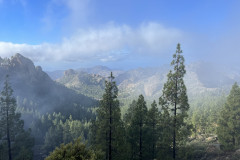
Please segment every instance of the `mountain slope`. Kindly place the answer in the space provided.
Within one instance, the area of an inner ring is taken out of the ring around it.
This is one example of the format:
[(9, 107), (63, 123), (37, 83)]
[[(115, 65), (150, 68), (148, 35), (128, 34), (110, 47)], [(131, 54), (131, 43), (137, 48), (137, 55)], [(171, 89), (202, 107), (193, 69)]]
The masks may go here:
[(24, 110), (29, 110), (32, 112), (44, 113), (48, 112), (52, 112), (65, 111), (66, 114), (73, 114), (73, 116), (83, 116), (84, 112), (87, 112), (87, 108), (92, 106), (98, 103), (94, 100), (81, 94), (76, 94), (73, 90), (69, 89), (62, 85), (58, 84), (49, 77), (46, 73), (42, 71), (41, 67), (35, 67), (32, 61), (18, 54), (9, 58), (0, 59), (0, 84), (1, 89), (5, 80), (6, 75), (9, 75), (9, 80), (14, 92), (15, 97), (17, 98), (18, 106)]
[[(185, 82), (190, 100), (194, 100), (198, 97), (209, 95), (218, 95), (227, 94), (233, 83), (240, 80), (240, 75), (238, 71), (233, 69), (215, 65), (203, 62), (197, 62), (186, 66), (187, 73), (185, 77)], [(165, 66), (152, 68), (141, 68), (125, 71), (123, 71), (119, 74), (115, 75), (117, 84), (119, 89), (119, 99), (129, 99), (136, 98), (139, 94), (143, 94), (147, 100), (156, 100), (160, 97), (164, 83), (167, 81), (167, 75), (171, 67), (166, 65)], [(92, 88), (89, 90), (95, 89), (100, 94), (96, 95), (99, 97), (103, 91), (104, 87), (103, 82), (104, 78), (110, 74), (111, 70), (107, 68), (100, 66), (102, 67), (94, 67), (95, 72), (93, 73), (91, 69), (83, 70), (89, 74), (82, 72), (72, 70), (73, 76), (72, 74), (66, 75), (58, 80), (58, 82), (68, 87), (86, 95), (93, 97), (97, 94), (92, 92), (88, 93), (85, 88)], [(103, 81), (99, 81), (94, 80), (96, 76)], [(104, 72), (104, 74), (96, 75), (96, 73), (101, 73)], [(89, 84), (92, 80), (96, 83)], [(85, 77), (86, 81), (82, 81), (83, 77)]]
[(89, 74), (85, 72), (81, 71), (75, 71), (71, 69), (66, 71), (65, 70), (63, 77), (59, 79), (55, 80), (58, 82), (65, 85), (67, 87), (74, 90), (78, 93), (83, 94), (90, 97), (97, 99), (100, 99), (104, 91), (105, 83), (105, 78), (99, 75), (93, 74)]
[(46, 72), (49, 76), (51, 79), (55, 80), (62, 77), (64, 74), (64, 70), (57, 70), (55, 71), (46, 71)]

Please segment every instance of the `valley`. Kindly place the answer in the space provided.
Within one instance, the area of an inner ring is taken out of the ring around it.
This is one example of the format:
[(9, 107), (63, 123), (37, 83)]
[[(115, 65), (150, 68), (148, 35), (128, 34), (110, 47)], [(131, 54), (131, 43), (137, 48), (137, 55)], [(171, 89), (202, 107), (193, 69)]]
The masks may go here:
[[(57, 138), (55, 134), (62, 131), (50, 125), (60, 125), (62, 130), (70, 125), (76, 125), (74, 129), (70, 129), (69, 132), (73, 132), (71, 136), (76, 138), (80, 133), (82, 138), (87, 139), (91, 138), (91, 125), (96, 116), (96, 111), (105, 91), (105, 82), (109, 80), (109, 75), (112, 71), (118, 90), (118, 97), (122, 114), (121, 118), (125, 119), (133, 102), (140, 95), (144, 96), (148, 108), (150, 109), (151, 104), (155, 99), (157, 103), (167, 80), (167, 74), (171, 67), (165, 65), (160, 67), (142, 68), (127, 70), (116, 70), (103, 66), (97, 66), (90, 68), (83, 68), (53, 71), (51, 72), (45, 72), (38, 66), (35, 67), (31, 60), (19, 54), (17, 54), (9, 58), (0, 59), (0, 74), (2, 78), (0, 82), (3, 87), (4, 77), (8, 74), (10, 83), (14, 91), (13, 93), (17, 101), (17, 112), (21, 113), (25, 129), (30, 128), (35, 139), (35, 145), (39, 147), (34, 151), (42, 154), (36, 154), (35, 157), (45, 157), (48, 151), (52, 150), (62, 142), (68, 143), (72, 138), (65, 140), (56, 139), (54, 144), (49, 143), (50, 139)], [(209, 63), (197, 62), (186, 66), (187, 73), (184, 79), (187, 89), (187, 93), (189, 97), (190, 110), (188, 112), (188, 117), (186, 122), (194, 126), (192, 135), (201, 136), (189, 144), (194, 145), (200, 145), (199, 140), (203, 141), (204, 148), (209, 147), (208, 140), (211, 136), (215, 136), (217, 132), (216, 123), (218, 117), (233, 83), (238, 81), (240, 78), (238, 70), (226, 69), (219, 73), (215, 67)], [(62, 136), (70, 136), (65, 130)], [(162, 106), (156, 105), (160, 111)]]

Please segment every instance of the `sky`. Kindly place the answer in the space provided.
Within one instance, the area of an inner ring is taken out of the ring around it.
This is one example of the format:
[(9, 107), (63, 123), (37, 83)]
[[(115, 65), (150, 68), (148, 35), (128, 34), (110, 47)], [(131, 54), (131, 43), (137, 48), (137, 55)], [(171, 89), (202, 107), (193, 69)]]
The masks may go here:
[(118, 69), (128, 69), (142, 67), (157, 66), (170, 63), (173, 53), (175, 52), (177, 43), (181, 44), (186, 63), (198, 61), (207, 61), (227, 65), (234, 65), (238, 67), (240, 56), (240, 9), (240, 1), (236, 0), (203, 0), (199, 1), (187, 0), (76, 0), (0, 0), (0, 55), (2, 58), (11, 56), (18, 53), (31, 59), (37, 65), (42, 66), (43, 70), (49, 71), (102, 65)]

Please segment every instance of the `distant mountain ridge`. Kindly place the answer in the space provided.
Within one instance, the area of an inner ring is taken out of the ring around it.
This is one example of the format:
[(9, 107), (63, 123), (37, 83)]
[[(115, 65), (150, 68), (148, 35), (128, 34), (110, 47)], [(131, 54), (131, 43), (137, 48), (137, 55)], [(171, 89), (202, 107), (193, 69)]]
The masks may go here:
[[(186, 66), (187, 73), (185, 77), (185, 82), (190, 99), (192, 99), (196, 96), (204, 95), (209, 94), (214, 95), (228, 93), (230, 89), (232, 84), (240, 81), (240, 71), (229, 68), (222, 66), (216, 66), (210, 63), (202, 62), (197, 62)], [(159, 67), (139, 68), (126, 71), (118, 71), (117, 74), (114, 74), (119, 90), (119, 98), (129, 98), (136, 97), (140, 94), (143, 94), (146, 98), (150, 100), (154, 99), (158, 99), (161, 94), (163, 86), (167, 79), (167, 75), (171, 67), (167, 65), (163, 65), (165, 66)], [(98, 79), (102, 79), (99, 84), (96, 80), (94, 84), (91, 84), (90, 88), (98, 90), (98, 96), (95, 92), (92, 96), (88, 92), (87, 95), (92, 97), (100, 97), (103, 92), (103, 82), (109, 75), (111, 71), (117, 72), (109, 68), (101, 66), (94, 66), (96, 67), (85, 69), (78, 69), (74, 71), (74, 74), (65, 75), (57, 80), (60, 83), (80, 93), (85, 94), (84, 92), (79, 92), (85, 90), (81, 86), (85, 87), (90, 86), (87, 81), (82, 81), (83, 77), (87, 78), (90, 81), (94, 81), (94, 76), (98, 76)], [(80, 77), (80, 79), (74, 78), (69, 78), (73, 76)]]
[[(94, 67), (88, 68), (80, 68), (73, 70), (76, 72), (85, 72), (91, 74), (95, 74), (99, 75), (103, 77), (108, 77), (110, 72), (112, 71), (115, 76), (117, 76), (125, 71), (115, 69), (113, 70), (105, 66), (104, 66), (99, 65)], [(57, 70), (55, 71), (46, 71), (47, 74), (54, 80), (56, 80), (64, 76), (64, 72), (68, 70)]]
[(124, 72), (125, 71), (115, 69), (111, 69), (105, 66), (97, 65), (99, 66), (97, 66), (90, 68), (81, 68), (77, 69), (77, 71), (81, 71), (91, 74), (96, 74), (104, 77), (108, 77), (110, 72), (112, 71), (115, 76), (117, 76)]

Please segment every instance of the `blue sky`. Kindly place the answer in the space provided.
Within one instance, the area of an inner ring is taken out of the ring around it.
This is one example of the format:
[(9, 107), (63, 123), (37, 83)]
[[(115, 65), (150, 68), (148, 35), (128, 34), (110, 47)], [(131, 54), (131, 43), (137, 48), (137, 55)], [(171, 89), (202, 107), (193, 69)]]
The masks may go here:
[(33, 60), (35, 64), (42, 66), (44, 70), (52, 70), (85, 67), (90, 67), (96, 65), (105, 65), (114, 68), (126, 69), (130, 68), (150, 66), (156, 66), (164, 64), (169, 64), (177, 43), (180, 41), (187, 63), (195, 61), (210, 61), (226, 65), (230, 64), (237, 65), (240, 57), (240, 47), (238, 47), (240, 42), (240, 2), (228, 0), (203, 0), (199, 1), (187, 0), (88, 0), (40, 0), (36, 1), (28, 0), (0, 0), (0, 57), (10, 57), (16, 53), (20, 53), (25, 56)]

